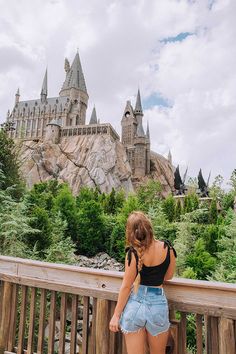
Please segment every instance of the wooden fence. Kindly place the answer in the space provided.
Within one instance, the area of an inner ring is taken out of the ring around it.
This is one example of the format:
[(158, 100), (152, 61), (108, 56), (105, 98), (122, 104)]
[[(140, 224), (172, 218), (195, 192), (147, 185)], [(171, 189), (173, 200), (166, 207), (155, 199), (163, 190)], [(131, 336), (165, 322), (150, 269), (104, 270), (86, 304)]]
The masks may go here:
[[(0, 354), (6, 353), (31, 354), (57, 353), (62, 354), (66, 353), (99, 354), (126, 354), (123, 332), (111, 332), (108, 325), (113, 314), (122, 280), (123, 272), (95, 269), (36, 261), (12, 257), (0, 256), (0, 278), (1, 282), (0, 305)], [(175, 343), (174, 354), (187, 354), (187, 336), (186, 329), (189, 320), (195, 325), (197, 354), (236, 354), (236, 285), (217, 282), (210, 282), (176, 278), (165, 282), (165, 292), (170, 306), (171, 332)]]

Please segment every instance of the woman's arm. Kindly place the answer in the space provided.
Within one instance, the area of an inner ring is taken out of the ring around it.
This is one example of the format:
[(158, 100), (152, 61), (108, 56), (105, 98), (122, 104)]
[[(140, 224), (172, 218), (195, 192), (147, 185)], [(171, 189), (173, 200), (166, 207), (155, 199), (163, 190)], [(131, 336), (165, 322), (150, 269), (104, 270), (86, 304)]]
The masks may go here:
[(119, 293), (117, 303), (114, 312), (119, 318), (126, 304), (131, 291), (131, 289), (137, 274), (136, 267), (136, 260), (134, 255), (132, 251), (131, 253), (131, 261), (129, 266), (128, 263), (128, 254), (126, 254), (125, 261), (125, 269), (123, 279)]
[(174, 274), (176, 265), (176, 259), (173, 249), (170, 249), (170, 263), (165, 275), (164, 280), (168, 280), (172, 278)]
[(134, 256), (133, 252), (129, 252), (126, 254), (125, 261), (125, 270), (121, 286), (118, 297), (117, 303), (112, 317), (109, 324), (109, 327), (111, 331), (115, 332), (119, 331), (119, 319), (122, 312), (127, 302), (128, 298), (130, 294), (131, 288), (135, 279), (137, 274), (136, 261), (135, 254)]

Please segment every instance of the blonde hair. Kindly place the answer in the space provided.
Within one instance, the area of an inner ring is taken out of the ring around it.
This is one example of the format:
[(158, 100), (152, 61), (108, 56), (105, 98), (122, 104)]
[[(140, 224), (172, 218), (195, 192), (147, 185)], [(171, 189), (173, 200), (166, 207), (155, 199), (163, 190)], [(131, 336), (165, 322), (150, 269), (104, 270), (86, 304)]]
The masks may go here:
[(154, 239), (154, 235), (152, 226), (151, 222), (147, 216), (143, 212), (139, 211), (133, 211), (129, 216), (127, 220), (126, 227), (126, 246), (132, 246), (136, 250), (138, 257), (138, 274), (135, 280), (134, 285), (134, 292), (136, 293), (140, 284), (140, 272), (142, 268), (143, 264), (143, 257), (144, 253), (150, 246)]

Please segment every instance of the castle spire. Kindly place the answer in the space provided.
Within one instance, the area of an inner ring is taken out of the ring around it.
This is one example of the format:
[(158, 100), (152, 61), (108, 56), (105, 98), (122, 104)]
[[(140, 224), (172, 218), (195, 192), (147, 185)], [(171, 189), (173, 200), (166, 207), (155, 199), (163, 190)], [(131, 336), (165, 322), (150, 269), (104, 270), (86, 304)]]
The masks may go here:
[(150, 136), (149, 127), (149, 123), (147, 120), (147, 127), (146, 132), (146, 136), (150, 141)]
[(168, 160), (172, 166), (172, 155), (170, 150), (169, 148), (168, 156)]
[(87, 90), (85, 82), (84, 75), (82, 69), (82, 67), (78, 51), (77, 52), (70, 68), (67, 62), (66, 61), (65, 69), (67, 73), (66, 78), (63, 84), (62, 89), (61, 91), (73, 88), (78, 89), (87, 93)]
[(20, 96), (20, 92), (18, 87), (16, 94), (15, 95), (15, 104), (19, 103)]
[(96, 109), (94, 105), (90, 120), (89, 124), (98, 124), (97, 116), (96, 111)]
[(46, 69), (43, 81), (41, 92), (41, 102), (45, 102), (47, 98), (47, 92), (48, 94), (47, 89), (47, 69)]
[(143, 115), (141, 100), (140, 91), (138, 88), (137, 98), (136, 99), (135, 111), (134, 113), (136, 114)]

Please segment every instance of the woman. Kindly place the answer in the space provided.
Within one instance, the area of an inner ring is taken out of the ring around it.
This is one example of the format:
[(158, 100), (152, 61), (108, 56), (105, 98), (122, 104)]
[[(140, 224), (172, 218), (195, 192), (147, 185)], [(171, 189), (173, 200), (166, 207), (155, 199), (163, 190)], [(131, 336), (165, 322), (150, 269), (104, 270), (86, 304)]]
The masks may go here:
[(165, 354), (165, 349), (167, 344), (168, 334), (170, 324), (169, 319), (168, 303), (163, 288), (163, 281), (172, 278), (174, 274), (176, 253), (169, 241), (161, 241), (154, 238), (152, 226), (150, 221), (144, 213), (137, 211), (129, 215), (126, 226), (126, 247), (125, 270), (123, 279), (114, 313), (110, 321), (109, 328), (111, 331), (116, 332), (120, 329), (124, 334), (128, 354), (145, 354), (145, 343), (148, 342), (150, 354)]

